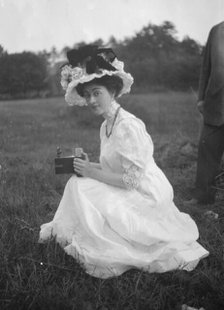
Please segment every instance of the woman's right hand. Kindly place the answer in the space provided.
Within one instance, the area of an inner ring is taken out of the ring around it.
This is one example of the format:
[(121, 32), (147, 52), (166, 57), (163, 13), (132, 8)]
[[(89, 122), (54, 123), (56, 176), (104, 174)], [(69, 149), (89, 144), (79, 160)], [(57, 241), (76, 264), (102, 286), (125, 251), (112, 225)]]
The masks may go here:
[(87, 153), (83, 153), (85, 158), (84, 160), (80, 158), (76, 157), (75, 157), (73, 161), (73, 165), (74, 171), (78, 173), (84, 177), (89, 177), (91, 173), (91, 167)]

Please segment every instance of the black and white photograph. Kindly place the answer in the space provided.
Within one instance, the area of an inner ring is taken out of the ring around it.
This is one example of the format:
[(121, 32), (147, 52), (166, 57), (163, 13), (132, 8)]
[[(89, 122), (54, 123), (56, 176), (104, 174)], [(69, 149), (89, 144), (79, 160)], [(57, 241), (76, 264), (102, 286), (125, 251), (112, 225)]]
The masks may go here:
[(224, 310), (224, 0), (0, 0), (0, 310)]

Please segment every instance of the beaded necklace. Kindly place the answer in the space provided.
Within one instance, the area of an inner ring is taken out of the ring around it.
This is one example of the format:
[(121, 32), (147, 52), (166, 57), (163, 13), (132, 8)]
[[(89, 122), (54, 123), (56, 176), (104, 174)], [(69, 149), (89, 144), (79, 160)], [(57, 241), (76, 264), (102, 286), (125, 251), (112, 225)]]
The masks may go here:
[(113, 128), (115, 124), (115, 122), (117, 118), (119, 111), (121, 107), (119, 106), (116, 111), (113, 121), (109, 134), (108, 131), (107, 124), (106, 127), (106, 135), (108, 139), (111, 135), (113, 130)]

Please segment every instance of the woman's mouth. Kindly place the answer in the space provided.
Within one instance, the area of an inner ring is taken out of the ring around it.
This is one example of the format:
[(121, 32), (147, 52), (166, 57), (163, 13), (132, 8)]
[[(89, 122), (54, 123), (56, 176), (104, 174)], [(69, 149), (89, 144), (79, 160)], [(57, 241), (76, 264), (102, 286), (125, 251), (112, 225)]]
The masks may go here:
[(98, 105), (94, 105), (90, 107), (93, 109), (97, 109), (98, 107)]

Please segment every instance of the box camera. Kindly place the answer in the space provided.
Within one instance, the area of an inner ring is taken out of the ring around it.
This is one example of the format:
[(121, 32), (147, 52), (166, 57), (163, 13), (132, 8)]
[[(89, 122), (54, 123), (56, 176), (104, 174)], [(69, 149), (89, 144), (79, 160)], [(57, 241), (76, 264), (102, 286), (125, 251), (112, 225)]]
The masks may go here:
[(55, 165), (55, 174), (75, 174), (79, 177), (81, 177), (82, 176), (74, 171), (73, 162), (74, 158), (78, 158), (85, 159), (82, 148), (75, 148), (72, 156), (65, 156), (61, 157), (61, 155), (62, 153), (60, 148), (58, 146), (57, 151), (57, 159), (56, 157), (54, 161)]

